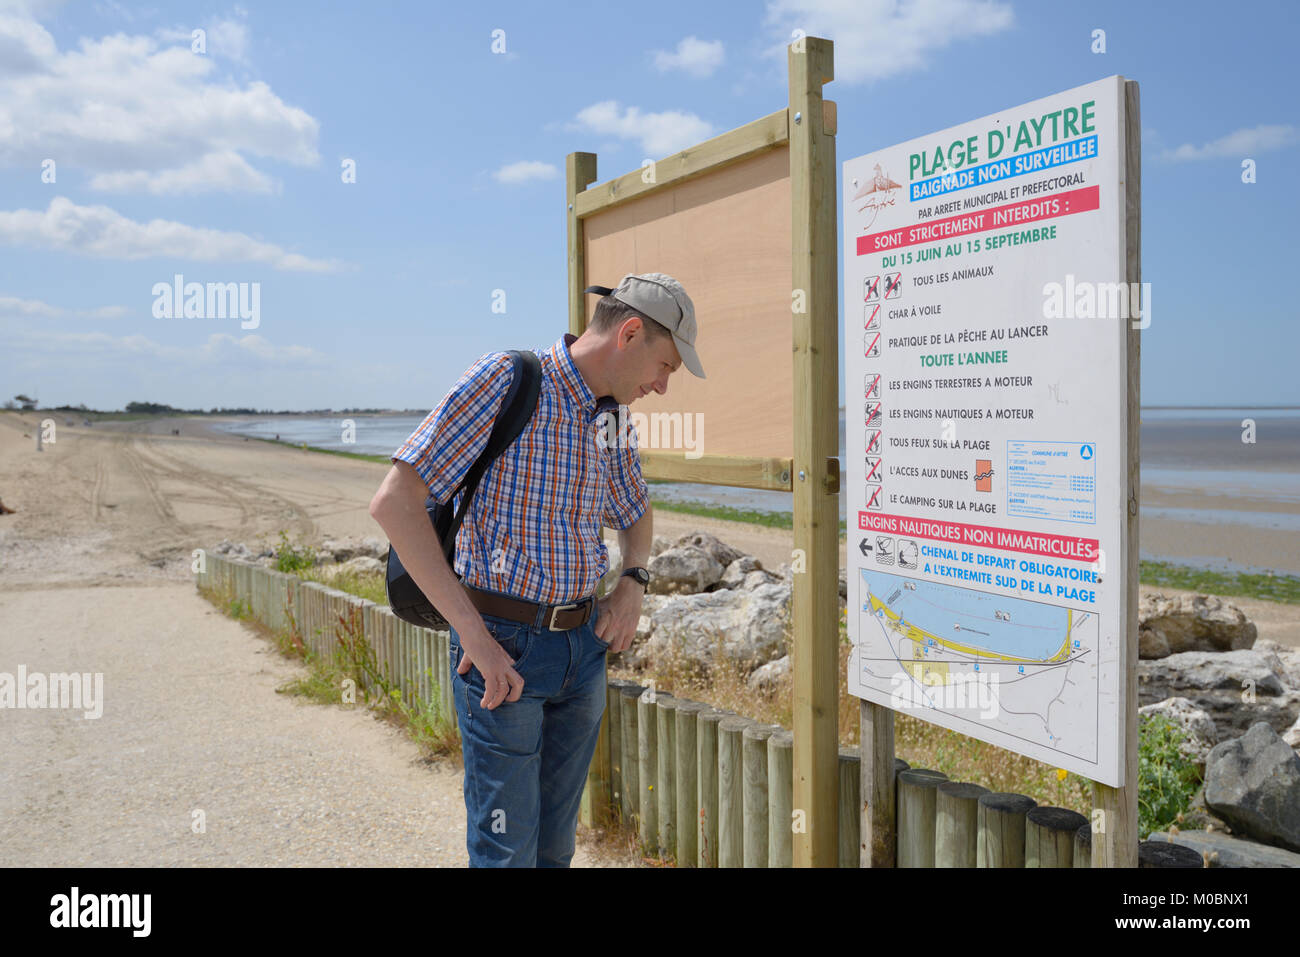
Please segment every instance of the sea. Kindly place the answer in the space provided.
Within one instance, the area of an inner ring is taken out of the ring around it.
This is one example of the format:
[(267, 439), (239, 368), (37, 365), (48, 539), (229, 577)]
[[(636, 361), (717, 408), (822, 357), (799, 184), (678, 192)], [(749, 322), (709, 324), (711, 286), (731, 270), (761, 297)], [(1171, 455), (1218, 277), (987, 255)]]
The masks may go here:
[[(1140, 431), (1142, 494), (1144, 499), (1154, 492), (1208, 496), (1216, 507), (1182, 508), (1143, 505), (1143, 516), (1202, 525), (1274, 529), (1300, 533), (1300, 408), (1152, 407), (1142, 409)], [(337, 450), (382, 455), (393, 453), (424, 420), (425, 414), (329, 415), (325, 416), (264, 416), (212, 424), (235, 434)], [(771, 513), (792, 513), (792, 493), (690, 483), (654, 482), (651, 493), (661, 500), (721, 506)], [(845, 413), (841, 409), (839, 427), (841, 464), (846, 460)], [(354, 424), (350, 442), (344, 442), (345, 418)], [(1251, 499), (1249, 508), (1231, 507), (1239, 499)], [(845, 496), (840, 496), (840, 518), (845, 519)], [(1267, 503), (1282, 507), (1270, 511)]]

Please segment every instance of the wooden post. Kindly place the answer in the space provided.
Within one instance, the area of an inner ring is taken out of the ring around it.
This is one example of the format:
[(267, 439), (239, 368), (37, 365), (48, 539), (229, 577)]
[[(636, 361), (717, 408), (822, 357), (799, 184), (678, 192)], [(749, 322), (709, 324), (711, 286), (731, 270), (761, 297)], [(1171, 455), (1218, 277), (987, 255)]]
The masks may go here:
[(638, 771), (638, 799), (639, 817), (638, 832), (645, 854), (658, 857), (658, 819), (657, 796), (655, 788), (658, 772), (655, 691), (648, 687), (637, 699)]
[(1092, 855), (1091, 846), (1091, 826), (1088, 822), (1076, 829), (1074, 840), (1073, 864), (1074, 868), (1090, 868)]
[(714, 868), (718, 866), (719, 812), (719, 724), (722, 719), (729, 716), (729, 712), (710, 708), (701, 712), (697, 718), (697, 771), (699, 810), (699, 867)]
[(842, 868), (860, 868), (864, 847), (860, 841), (861, 813), (860, 790), (861, 786), (860, 749), (841, 746), (838, 753), (839, 779), (838, 804), (839, 812), (839, 847), (838, 866)]
[[(373, 606), (362, 607), (362, 624), (363, 632), (372, 643), (377, 641), (377, 637), (383, 628), (379, 606)], [(369, 690), (370, 683), (369, 676), (363, 671), (358, 677), (357, 694), (361, 694), (363, 690)], [(386, 607), (383, 611), (389, 611)]]
[(769, 809), (768, 820), (768, 867), (793, 867), (792, 819), (793, 787), (793, 732), (782, 730), (772, 735), (768, 740)]
[(894, 868), (897, 855), (896, 808), (896, 773), (908, 765), (895, 757), (894, 732), (894, 713), (890, 708), (861, 699), (859, 710), (860, 734), (859, 746), (861, 783), (860, 842), (862, 846), (860, 867)]
[(796, 559), (791, 604), (791, 625), (794, 667), (794, 805), (804, 812), (806, 827), (793, 835), (796, 866), (833, 867), (837, 861), (838, 529), (838, 207), (833, 110), (824, 108), (822, 85), (833, 80), (833, 43), (823, 38), (805, 37), (787, 47), (789, 86), (789, 153), (792, 211), (792, 313), (794, 377), (793, 534)]
[(971, 868), (976, 866), (978, 846), (978, 798), (990, 791), (976, 784), (947, 781), (938, 785), (936, 801), (936, 830), (935, 867)]
[(662, 693), (657, 694), (655, 721), (657, 744), (657, 782), (658, 842), (661, 857), (670, 858), (675, 856), (677, 844), (676, 787), (676, 708), (678, 701), (673, 695)]
[(1037, 803), (1027, 796), (1008, 792), (992, 792), (978, 797), (977, 834), (977, 867), (1004, 868), (1019, 868), (1025, 865), (1025, 815)]
[(616, 816), (622, 822), (623, 777), (622, 773), (623, 759), (621, 725), (622, 727), (622, 690), (629, 682), (619, 679), (607, 679), (607, 714), (609, 722), (610, 757), (610, 802), (611, 824)]
[(1065, 868), (1073, 866), (1073, 850), (1075, 834), (1079, 827), (1087, 823), (1087, 819), (1077, 812), (1063, 808), (1041, 806), (1032, 808), (1026, 814), (1025, 853), (1025, 866), (1033, 868)]
[(457, 720), (453, 697), (454, 693), (451, 686), (452, 679), (450, 632), (434, 632), (437, 642), (438, 652), (435, 673), (439, 686), (439, 695), (444, 718), (448, 720)]
[[(594, 153), (572, 152), (566, 157), (567, 279), (569, 318), (569, 332), (580, 336), (586, 327), (586, 302), (581, 290), (586, 287), (585, 274), (584, 222), (576, 212), (577, 195), (597, 179), (597, 157)], [(589, 770), (580, 816), (581, 820), (589, 826), (610, 819), (610, 720), (607, 708), (601, 723), (598, 741)]]
[(718, 867), (744, 867), (743, 793), (744, 787), (743, 762), (743, 732), (753, 721), (746, 717), (732, 715), (724, 718), (718, 723)]
[[(1098, 832), (1092, 843), (1092, 867), (1138, 867), (1138, 694), (1137, 690), (1138, 622), (1140, 447), (1140, 332), (1129, 319), (1126, 327), (1127, 373), (1127, 509), (1124, 546), (1126, 628), (1121, 644), (1119, 665), (1123, 679), (1124, 695), (1120, 715), (1124, 730), (1124, 785), (1118, 789), (1093, 781), (1094, 825)], [(1137, 81), (1128, 80), (1123, 85), (1123, 126), (1125, 142), (1126, 270), (1130, 290), (1141, 288), (1141, 135), (1139, 90)]]
[(898, 867), (935, 867), (935, 834), (937, 786), (949, 778), (941, 772), (924, 769), (909, 769), (898, 774)]
[(742, 730), (742, 775), (743, 779), (742, 798), (743, 829), (742, 848), (743, 866), (747, 868), (764, 868), (768, 866), (768, 814), (769, 808), (768, 779), (768, 741), (773, 733), (781, 730), (779, 726), (753, 723)]
[(400, 694), (399, 700), (410, 705), (410, 690), (412, 685), (411, 676), (411, 660), (409, 634), (407, 629), (399, 629), (396, 634), (399, 653), (399, 681), (398, 686)]
[(678, 867), (697, 867), (699, 855), (699, 831), (698, 752), (697, 740), (698, 714), (708, 707), (700, 702), (679, 700), (677, 705), (675, 738), (676, 746), (676, 861)]
[(620, 690), (620, 723), (621, 751), (623, 756), (622, 775), (623, 784), (620, 806), (624, 826), (635, 830), (639, 828), (640, 808), (638, 714), (637, 700), (645, 687), (628, 682)]

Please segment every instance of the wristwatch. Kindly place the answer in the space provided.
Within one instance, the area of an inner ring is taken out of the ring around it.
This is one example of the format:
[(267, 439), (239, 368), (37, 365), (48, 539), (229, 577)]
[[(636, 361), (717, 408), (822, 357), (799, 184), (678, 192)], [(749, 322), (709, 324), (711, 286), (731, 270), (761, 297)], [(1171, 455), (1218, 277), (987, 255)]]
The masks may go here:
[(625, 576), (629, 576), (644, 587), (648, 592), (648, 586), (650, 579), (650, 574), (646, 568), (638, 566), (626, 569), (620, 574), (620, 579)]

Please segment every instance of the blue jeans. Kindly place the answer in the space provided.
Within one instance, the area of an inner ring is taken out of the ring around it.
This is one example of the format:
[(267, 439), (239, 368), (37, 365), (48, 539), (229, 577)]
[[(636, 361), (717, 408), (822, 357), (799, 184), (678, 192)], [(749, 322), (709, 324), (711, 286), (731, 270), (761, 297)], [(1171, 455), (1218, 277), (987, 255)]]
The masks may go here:
[(595, 751), (606, 701), (605, 654), (610, 646), (595, 635), (595, 614), (586, 624), (567, 631), (554, 631), (483, 614), (484, 626), (512, 659), (525, 684), (518, 702), (506, 701), (490, 711), (479, 704), (485, 692), (484, 678), (474, 664), (463, 676), (457, 673), (463, 651), (456, 629), (450, 629), (450, 666), (464, 761), (464, 792), (467, 814), (467, 844), (470, 867), (568, 867), (575, 849), (577, 819), (589, 767)]

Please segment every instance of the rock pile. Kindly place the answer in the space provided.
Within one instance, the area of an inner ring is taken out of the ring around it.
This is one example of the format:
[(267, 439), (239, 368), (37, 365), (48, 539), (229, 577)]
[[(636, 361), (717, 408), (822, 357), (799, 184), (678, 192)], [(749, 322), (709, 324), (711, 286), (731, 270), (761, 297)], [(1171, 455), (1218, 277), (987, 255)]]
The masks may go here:
[(1300, 866), (1300, 680), (1300, 650), (1257, 638), (1257, 628), (1237, 607), (1215, 596), (1148, 594), (1139, 602), (1139, 715), (1166, 714), (1186, 732), (1182, 752), (1200, 769), (1205, 783), (1192, 800), (1191, 821), (1207, 829), (1153, 833), (1149, 839), (1174, 841), (1203, 852), (1214, 866)]
[[(371, 574), (384, 572), (389, 544), (374, 537), (368, 536), (361, 538), (327, 539), (314, 549), (315, 565), (328, 577), (345, 573)], [(275, 567), (278, 551), (273, 547), (264, 547), (256, 552), (245, 544), (224, 540), (211, 551), (231, 558), (252, 562), (268, 567)]]
[[(788, 664), (787, 636), (792, 579), (790, 566), (783, 563), (776, 572), (764, 568), (759, 560), (705, 532), (694, 532), (672, 541), (656, 535), (651, 548), (649, 593), (644, 597), (636, 642), (621, 657), (623, 663), (637, 669), (671, 652), (679, 656), (691, 668), (706, 670), (718, 654), (752, 670), (771, 664), (753, 684), (768, 683)], [(622, 560), (617, 545), (610, 545), (606, 589), (616, 585)]]

